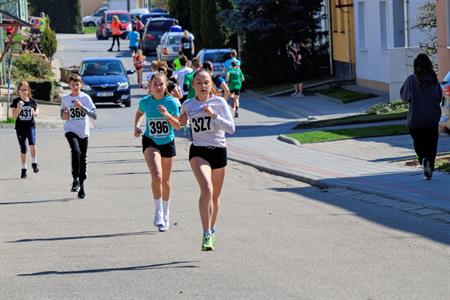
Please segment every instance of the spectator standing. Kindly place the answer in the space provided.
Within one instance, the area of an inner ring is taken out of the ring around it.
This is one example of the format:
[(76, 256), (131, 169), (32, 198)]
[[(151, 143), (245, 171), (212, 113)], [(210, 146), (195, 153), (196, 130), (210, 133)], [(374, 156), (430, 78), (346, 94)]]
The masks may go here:
[(172, 23), (174, 24), (169, 28), (169, 32), (183, 32), (182, 27), (178, 24), (178, 20), (176, 20)]
[(195, 48), (193, 38), (187, 30), (184, 30), (183, 35), (183, 37), (181, 39), (179, 48), (179, 52), (183, 52), (182, 53), (187, 59), (191, 60), (194, 55), (195, 51)]
[(303, 85), (304, 77), (302, 67), (302, 56), (300, 50), (300, 46), (297, 40), (294, 38), (289, 41), (290, 42), (286, 45), (287, 53), (291, 60), (291, 66), (292, 82), (294, 85), (294, 93), (290, 96), (297, 97), (304, 97), (303, 90)]
[(435, 161), (437, 150), (439, 131), (438, 126), (441, 115), (441, 110), (440, 103), (442, 100), (442, 89), (433, 68), (432, 63), (426, 54), (419, 54), (414, 61), (414, 73), (407, 78), (400, 91), (401, 98), (409, 103), (409, 108), (407, 120), (407, 126), (414, 142), (414, 148), (420, 164), (422, 165), (424, 174), (424, 179), (430, 180), (435, 167)]
[(122, 33), (121, 27), (121, 23), (117, 15), (114, 15), (111, 23), (112, 37), (112, 44), (110, 48), (111, 49), (108, 49), (109, 52), (113, 51), (113, 48), (115, 44), (115, 41), (117, 41), (118, 50), (116, 51), (120, 52), (120, 37)]

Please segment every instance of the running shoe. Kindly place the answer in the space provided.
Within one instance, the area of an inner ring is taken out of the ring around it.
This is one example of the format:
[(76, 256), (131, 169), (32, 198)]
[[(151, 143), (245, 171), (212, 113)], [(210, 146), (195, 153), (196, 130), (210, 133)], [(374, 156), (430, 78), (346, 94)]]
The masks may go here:
[(432, 172), (433, 172), (431, 167), (430, 162), (427, 158), (424, 158), (422, 162), (423, 169), (424, 175), (427, 180), (430, 180), (432, 177)]
[(238, 111), (235, 111), (234, 116), (236, 118), (240, 117), (239, 116), (239, 115)]
[(27, 179), (27, 169), (23, 168), (22, 170), (21, 168), (21, 178), (25, 179), (26, 177)]
[(106, 51), (111, 52), (112, 52), (112, 48), (111, 48)]
[(290, 96), (294, 97), (299, 93), (295, 91), (295, 92), (290, 95)]
[(78, 179), (74, 179), (72, 184), (71, 191), (72, 192), (78, 192), (80, 189), (80, 183)]
[(299, 93), (296, 95), (294, 96), (300, 98), (304, 97), (304, 94), (300, 92), (301, 93)]
[(201, 249), (203, 251), (214, 251), (214, 248), (213, 239), (211, 235), (204, 235), (202, 242), (202, 246)]
[(33, 172), (36, 173), (40, 172), (39, 171), (38, 164), (36, 163), (32, 163)]
[(162, 212), (160, 211), (155, 211), (154, 222), (153, 221), (154, 226), (159, 228), (161, 226), (165, 226), (165, 224), (162, 216)]
[(214, 231), (211, 235), (213, 245), (215, 248), (216, 240), (216, 235)]
[(78, 198), (83, 199), (84, 199), (86, 195), (84, 190), (84, 186), (85, 185), (81, 184), (78, 192)]

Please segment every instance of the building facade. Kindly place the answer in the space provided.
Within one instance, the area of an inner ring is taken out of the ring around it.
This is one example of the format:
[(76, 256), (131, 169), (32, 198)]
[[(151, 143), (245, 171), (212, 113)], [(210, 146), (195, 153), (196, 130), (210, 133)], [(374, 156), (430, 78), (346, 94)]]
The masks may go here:
[(450, 0), (438, 0), (436, 4), (437, 24), (437, 49), (438, 53), (437, 57), (438, 63), (438, 71), (439, 79), (442, 80), (449, 71), (450, 73)]
[(427, 0), (355, 0), (355, 19), (356, 69), (356, 81), (360, 85), (390, 93), (390, 99), (398, 99), (400, 87), (408, 75), (412, 73), (412, 63), (414, 58), (420, 51), (420, 44), (427, 41), (433, 32), (423, 32), (416, 28), (418, 18), (421, 12), (420, 8)]
[(106, 5), (108, 1), (102, 0), (80, 0), (81, 11), (82, 17), (88, 16), (90, 15), (96, 10), (103, 5)]

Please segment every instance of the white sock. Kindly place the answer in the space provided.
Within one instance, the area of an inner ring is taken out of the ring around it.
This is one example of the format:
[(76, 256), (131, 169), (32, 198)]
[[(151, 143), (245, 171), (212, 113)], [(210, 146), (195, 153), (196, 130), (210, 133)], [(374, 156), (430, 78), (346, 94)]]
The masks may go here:
[(169, 215), (170, 201), (170, 199), (166, 201), (162, 201), (164, 215)]
[(155, 207), (155, 212), (161, 212), (163, 211), (162, 200), (161, 198), (157, 199), (154, 199)]
[(26, 163), (22, 164), (21, 165), (22, 169), (27, 169), (27, 167)]
[(37, 163), (37, 161), (36, 157), (32, 157), (32, 163)]

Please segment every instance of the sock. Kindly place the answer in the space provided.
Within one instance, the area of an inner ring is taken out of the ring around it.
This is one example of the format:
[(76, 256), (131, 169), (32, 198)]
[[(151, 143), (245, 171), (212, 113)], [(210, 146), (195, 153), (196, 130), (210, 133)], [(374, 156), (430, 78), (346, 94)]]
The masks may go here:
[(204, 230), (203, 233), (204, 236), (210, 236), (211, 234), (211, 229), (206, 229), (208, 230)]
[(26, 163), (22, 164), (21, 165), (22, 169), (27, 169), (27, 167)]
[(163, 210), (164, 215), (169, 215), (170, 199), (166, 201), (163, 200), (162, 202)]
[(158, 199), (154, 199), (155, 207), (155, 212), (159, 212), (163, 210), (162, 201), (162, 199), (160, 198)]
[(32, 163), (36, 163), (37, 165), (37, 161), (36, 157), (32, 157)]

